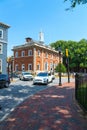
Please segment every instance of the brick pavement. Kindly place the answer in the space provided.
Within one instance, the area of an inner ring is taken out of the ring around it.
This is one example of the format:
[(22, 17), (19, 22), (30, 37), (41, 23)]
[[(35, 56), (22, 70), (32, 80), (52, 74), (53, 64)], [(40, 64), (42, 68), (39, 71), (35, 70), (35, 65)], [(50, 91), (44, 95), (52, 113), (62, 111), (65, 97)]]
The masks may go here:
[(83, 116), (82, 116), (80, 108), (78, 106), (75, 101), (74, 96), (74, 83), (67, 83), (60, 86), (54, 86), (40, 92), (30, 97), (23, 102), (18, 106), (16, 108), (5, 120), (0, 123), (0, 130), (87, 130), (87, 119)]

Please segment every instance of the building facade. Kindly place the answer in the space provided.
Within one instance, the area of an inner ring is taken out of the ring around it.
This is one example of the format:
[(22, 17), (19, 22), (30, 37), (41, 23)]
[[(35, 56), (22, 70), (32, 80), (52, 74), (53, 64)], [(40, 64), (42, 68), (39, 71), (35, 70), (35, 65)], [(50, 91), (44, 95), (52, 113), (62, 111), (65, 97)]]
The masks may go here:
[(5, 24), (0, 22), (0, 73), (6, 74), (7, 72), (7, 51), (8, 37), (8, 28), (11, 27)]
[(39, 71), (49, 71), (54, 72), (54, 70), (56, 66), (57, 64), (58, 66), (59, 60), (59, 52), (53, 49), (49, 46), (45, 45), (44, 44), (41, 40), (40, 42), (35, 41), (31, 38), (26, 38), (26, 40), (24, 44), (19, 46), (14, 46), (12, 50), (13, 52), (14, 60), (13, 67), (14, 65), (13, 69), (15, 72), (18, 71), (30, 71), (36, 73)]

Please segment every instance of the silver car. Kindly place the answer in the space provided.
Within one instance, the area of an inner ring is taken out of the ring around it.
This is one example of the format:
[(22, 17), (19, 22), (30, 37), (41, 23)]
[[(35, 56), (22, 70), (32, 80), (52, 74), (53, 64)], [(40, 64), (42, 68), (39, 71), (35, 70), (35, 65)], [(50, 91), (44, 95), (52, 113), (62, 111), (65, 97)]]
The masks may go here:
[(24, 81), (27, 80), (33, 80), (33, 75), (29, 72), (23, 72), (19, 75), (19, 79)]

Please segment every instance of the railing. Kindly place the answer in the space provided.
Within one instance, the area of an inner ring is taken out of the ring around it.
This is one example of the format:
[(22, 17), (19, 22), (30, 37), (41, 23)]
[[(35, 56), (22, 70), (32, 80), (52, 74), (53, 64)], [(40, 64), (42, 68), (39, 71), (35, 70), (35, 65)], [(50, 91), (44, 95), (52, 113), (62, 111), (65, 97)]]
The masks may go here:
[(83, 109), (87, 112), (87, 74), (85, 74), (79, 73), (81, 74), (77, 73), (75, 76), (75, 97), (76, 99)]

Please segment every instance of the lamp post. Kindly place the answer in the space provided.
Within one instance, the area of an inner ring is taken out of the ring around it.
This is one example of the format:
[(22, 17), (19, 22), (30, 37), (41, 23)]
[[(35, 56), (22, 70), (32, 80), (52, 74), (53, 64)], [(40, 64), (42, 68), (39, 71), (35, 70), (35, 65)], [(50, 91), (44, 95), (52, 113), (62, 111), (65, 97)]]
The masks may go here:
[(69, 62), (68, 53), (68, 49), (66, 49), (66, 57), (67, 63), (67, 67), (68, 79), (68, 83), (70, 83), (70, 79), (69, 70)]
[(59, 86), (62, 86), (61, 79), (61, 48), (60, 47), (58, 48), (59, 54)]

